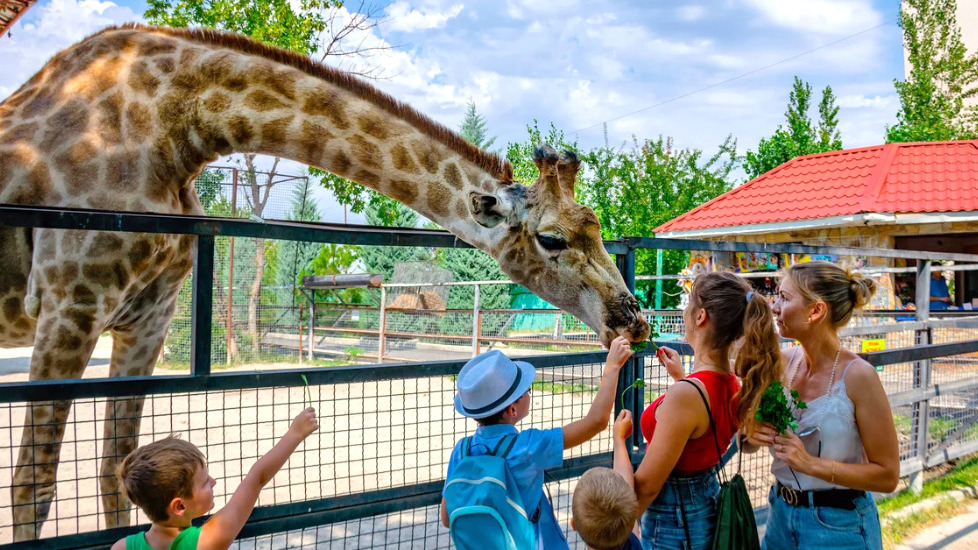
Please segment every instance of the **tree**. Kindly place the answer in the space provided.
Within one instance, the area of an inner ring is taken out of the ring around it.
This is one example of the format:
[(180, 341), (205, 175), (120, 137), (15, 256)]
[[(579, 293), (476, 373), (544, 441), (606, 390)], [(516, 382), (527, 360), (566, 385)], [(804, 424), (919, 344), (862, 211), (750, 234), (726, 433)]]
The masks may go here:
[(221, 186), (223, 182), (223, 173), (219, 170), (205, 169), (201, 173), (195, 180), (194, 184), (196, 192), (205, 212), (209, 211), (212, 205), (221, 195)]
[[(730, 174), (740, 160), (736, 152), (736, 141), (729, 135), (713, 156), (704, 159), (702, 151), (695, 149), (674, 149), (671, 139), (636, 141), (630, 149), (603, 147), (580, 154), (587, 167), (586, 177), (579, 178), (576, 194), (580, 203), (591, 207), (599, 218), (603, 238), (608, 239), (639, 235), (651, 235), (657, 226), (731, 189)], [(687, 263), (687, 253), (680, 251), (665, 251), (662, 273), (678, 273)], [(657, 260), (654, 254), (640, 253), (636, 255), (636, 273), (641, 274), (655, 274)], [(649, 292), (638, 292), (637, 297), (644, 307), (652, 307), (653, 301)], [(670, 280), (666, 286), (666, 294), (678, 294), (678, 287)]]
[(482, 149), (488, 149), (495, 142), (496, 137), (487, 138), (486, 119), (477, 113), (475, 102), (470, 100), (468, 104), (465, 116), (459, 128), (459, 132), (462, 137), (471, 143)]
[(956, 0), (906, 0), (901, 9), (899, 22), (903, 33), (911, 73), (905, 81), (893, 80), (901, 105), (897, 118), (897, 124), (887, 129), (887, 142), (931, 141), (978, 138), (978, 106), (965, 107), (965, 100), (978, 96), (978, 54), (968, 55), (956, 19)]
[[(320, 245), (315, 243), (291, 241), (279, 243), (278, 250), (278, 261), (275, 272), (275, 286), (294, 288), (301, 284), (301, 276), (310, 274), (309, 267), (319, 253)], [(298, 185), (294, 188), (291, 206), (286, 219), (292, 221), (317, 222), (321, 220), (320, 214), (309, 193), (309, 179), (305, 178), (302, 185)]]
[[(365, 246), (361, 248), (361, 258), (368, 272), (382, 275), (385, 282), (391, 282), (395, 265), (400, 262), (429, 261), (433, 258), (432, 252), (429, 248), (417, 247)], [(396, 213), (393, 223), (388, 223), (381, 218), (376, 206), (372, 205), (366, 209), (367, 222), (371, 225), (384, 225), (405, 228), (416, 228), (418, 223), (418, 214), (403, 204), (394, 201)]]
[(756, 152), (747, 151), (743, 168), (751, 180), (798, 156), (842, 149), (841, 135), (837, 128), (839, 107), (835, 105), (835, 97), (830, 86), (826, 86), (822, 93), (822, 98), (818, 106), (819, 116), (818, 126), (814, 126), (808, 113), (811, 108), (812, 85), (795, 76), (786, 112), (786, 126), (779, 126), (770, 138), (761, 139)]

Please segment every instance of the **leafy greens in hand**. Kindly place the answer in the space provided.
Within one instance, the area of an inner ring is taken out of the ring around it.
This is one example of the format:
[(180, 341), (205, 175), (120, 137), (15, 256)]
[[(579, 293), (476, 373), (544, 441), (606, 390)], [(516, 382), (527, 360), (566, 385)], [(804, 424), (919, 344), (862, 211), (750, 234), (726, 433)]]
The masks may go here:
[(790, 390), (790, 403), (781, 381), (775, 381), (767, 388), (762, 396), (761, 401), (755, 416), (757, 420), (771, 424), (782, 434), (789, 428), (793, 431), (797, 431), (798, 425), (794, 417), (793, 410), (807, 409), (807, 404), (799, 399), (798, 391)]

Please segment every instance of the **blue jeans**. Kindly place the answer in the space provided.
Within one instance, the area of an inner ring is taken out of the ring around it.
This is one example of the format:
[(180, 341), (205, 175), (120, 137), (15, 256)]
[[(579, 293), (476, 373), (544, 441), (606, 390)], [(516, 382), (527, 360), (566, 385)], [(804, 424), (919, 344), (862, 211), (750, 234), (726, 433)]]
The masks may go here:
[[(692, 478), (668, 478), (657, 497), (643, 514), (641, 521), (642, 545), (645, 550), (673, 549), (678, 550), (691, 550), (706, 549), (711, 547), (716, 525), (716, 505), (719, 485), (714, 471)], [(687, 545), (686, 533), (688, 529), (691, 546)]]
[(868, 493), (856, 500), (856, 510), (849, 510), (827, 507), (795, 507), (788, 504), (775, 494), (775, 490), (773, 486), (769, 494), (770, 509), (764, 538), (761, 545), (762, 550), (798, 549), (827, 550), (882, 550), (881, 531), (877, 509), (874, 501)]

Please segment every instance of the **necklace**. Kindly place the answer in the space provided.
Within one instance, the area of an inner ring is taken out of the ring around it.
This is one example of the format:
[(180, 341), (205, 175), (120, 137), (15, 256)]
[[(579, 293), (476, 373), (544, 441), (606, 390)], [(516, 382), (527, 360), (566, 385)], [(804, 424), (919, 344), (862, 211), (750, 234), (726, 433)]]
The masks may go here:
[[(842, 345), (841, 340), (835, 356), (828, 386), (825, 395), (829, 394), (833, 385), (836, 372), (841, 353)], [(791, 376), (789, 377), (786, 390), (790, 391), (795, 376), (800, 368), (800, 362), (792, 371)]]
[[(790, 395), (791, 385), (795, 376), (800, 368), (800, 360), (788, 380), (787, 387), (784, 388), (788, 401), (791, 405), (796, 419), (800, 421), (799, 411), (794, 409), (794, 405)], [(820, 427), (821, 423), (824, 418), (827, 407), (824, 403), (817, 422), (811, 428), (799, 433), (799, 437), (804, 437), (816, 433), (820, 433)], [(840, 357), (842, 346), (841, 340), (834, 360), (829, 383), (825, 395), (826, 397), (830, 395), (834, 381), (835, 375)], [(789, 470), (794, 478), (797, 485), (800, 490), (801, 486), (799, 479), (793, 470), (789, 465)], [(818, 449), (818, 456), (821, 456), (821, 436), (819, 436)]]

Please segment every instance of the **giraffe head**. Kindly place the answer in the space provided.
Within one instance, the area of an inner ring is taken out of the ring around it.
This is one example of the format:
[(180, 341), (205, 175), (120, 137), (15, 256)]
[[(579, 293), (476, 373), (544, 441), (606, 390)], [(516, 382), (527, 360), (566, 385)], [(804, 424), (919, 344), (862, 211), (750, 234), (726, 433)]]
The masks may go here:
[(535, 152), (534, 159), (540, 173), (533, 185), (508, 184), (497, 186), (494, 192), (471, 192), (469, 198), (471, 214), (477, 223), (494, 231), (502, 230), (505, 234), (495, 241), (493, 252), (503, 270), (513, 281), (528, 287), (545, 300), (573, 314), (597, 332), (606, 347), (616, 336), (621, 335), (634, 342), (649, 338), (650, 326), (640, 311), (639, 304), (627, 288), (615, 264), (603, 246), (599, 222), (593, 210), (574, 201), (574, 189), (580, 161), (572, 152), (566, 151), (560, 155), (550, 146), (542, 146)]

